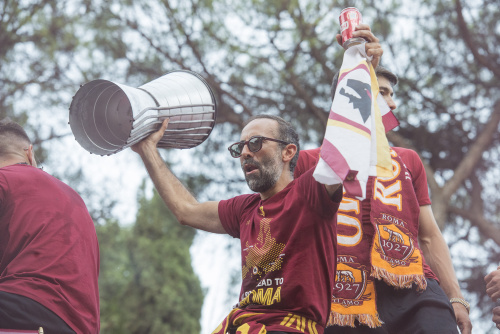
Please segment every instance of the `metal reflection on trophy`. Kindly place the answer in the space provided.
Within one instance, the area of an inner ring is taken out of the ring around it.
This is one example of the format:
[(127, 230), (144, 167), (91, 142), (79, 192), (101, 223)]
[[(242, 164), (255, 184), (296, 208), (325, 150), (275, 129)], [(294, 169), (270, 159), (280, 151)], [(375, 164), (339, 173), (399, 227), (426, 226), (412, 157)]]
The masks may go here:
[(140, 87), (135, 88), (105, 80), (94, 80), (82, 86), (76, 93), (70, 106), (69, 123), (76, 140), (83, 148), (92, 153), (100, 155), (111, 155), (133, 145), (158, 130), (164, 119), (170, 118), (168, 128), (157, 146), (163, 148), (170, 148), (187, 149), (197, 146), (207, 139), (215, 125), (217, 109), (215, 97), (211, 89), (202, 77), (192, 71), (173, 71)]

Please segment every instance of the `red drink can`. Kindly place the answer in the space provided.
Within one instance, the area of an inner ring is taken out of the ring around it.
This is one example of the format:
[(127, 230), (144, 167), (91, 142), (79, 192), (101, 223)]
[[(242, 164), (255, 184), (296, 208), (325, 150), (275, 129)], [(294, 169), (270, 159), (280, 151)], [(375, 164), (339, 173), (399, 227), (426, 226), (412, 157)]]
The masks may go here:
[(340, 14), (339, 19), (341, 29), (342, 41), (342, 46), (346, 49), (353, 45), (363, 43), (364, 39), (359, 37), (355, 38), (352, 37), (353, 32), (355, 27), (362, 22), (362, 16), (358, 9), (354, 7), (349, 7), (342, 10)]

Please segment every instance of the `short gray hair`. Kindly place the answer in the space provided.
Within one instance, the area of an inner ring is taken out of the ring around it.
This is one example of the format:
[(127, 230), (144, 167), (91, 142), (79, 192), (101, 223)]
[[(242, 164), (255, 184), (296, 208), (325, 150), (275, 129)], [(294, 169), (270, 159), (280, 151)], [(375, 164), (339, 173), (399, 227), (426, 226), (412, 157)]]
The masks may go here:
[(12, 148), (13, 143), (19, 142), (23, 142), (29, 145), (32, 143), (22, 126), (8, 118), (0, 119), (0, 155), (9, 153)]
[[(297, 164), (300, 148), (299, 137), (292, 124), (286, 121), (282, 118), (278, 116), (266, 114), (259, 114), (251, 117), (246, 121), (244, 125), (248, 125), (252, 121), (258, 119), (268, 119), (276, 121), (278, 124), (278, 128), (277, 139), (293, 144), (297, 147), (297, 151), (295, 155), (290, 162), (290, 170), (292, 174)], [(279, 144), (283, 147), (285, 145)]]

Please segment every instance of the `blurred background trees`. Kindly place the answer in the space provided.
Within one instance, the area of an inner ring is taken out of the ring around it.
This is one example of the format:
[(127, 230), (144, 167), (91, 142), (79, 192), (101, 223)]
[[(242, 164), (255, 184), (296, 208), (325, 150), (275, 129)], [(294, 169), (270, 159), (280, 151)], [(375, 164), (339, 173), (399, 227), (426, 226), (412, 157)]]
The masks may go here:
[(146, 199), (143, 186), (138, 194), (139, 208), (135, 224), (130, 228), (120, 227), (116, 221), (110, 220), (97, 227), (101, 253), (100, 297), (101, 301), (101, 333), (199, 333), (201, 310), (203, 295), (198, 278), (192, 269), (189, 250), (195, 234), (195, 230), (179, 224), (156, 192), (151, 199)]
[[(151, 326), (169, 313), (166, 305), (177, 300), (163, 284), (172, 280), (155, 281), (161, 276), (190, 274), (192, 270), (186, 248), (174, 248), (181, 234), (187, 248), (194, 235), (174, 228), (174, 220), (150, 192), (144, 191), (138, 196), (139, 210), (136, 221), (126, 227), (111, 209), (120, 199), (120, 185), (92, 188), (84, 181), (94, 177), (85, 172), (90, 167), (68, 162), (53, 151), (53, 144), (72, 138), (67, 122), (70, 100), (82, 83), (101, 78), (137, 87), (172, 70), (187, 69), (200, 73), (216, 93), (219, 101), (217, 125), (207, 141), (189, 153), (202, 168), (179, 166), (179, 172), (199, 198), (210, 199), (228, 198), (246, 188), (236, 162), (224, 155), (227, 144), (236, 141), (243, 122), (254, 113), (275, 113), (292, 122), (299, 131), (304, 149), (321, 144), (330, 104), (330, 82), (341, 64), (343, 51), (334, 38), (339, 29), (338, 16), (342, 8), (356, 6), (386, 49), (381, 63), (399, 75), (400, 83), (395, 89), (401, 126), (387, 136), (393, 145), (413, 148), (420, 154), (426, 166), (434, 211), (448, 243), (461, 284), (473, 306), (471, 317), (478, 332), (493, 331), (490, 313), (493, 305), (485, 295), (483, 277), (500, 263), (500, 145), (500, 12), (498, 0), (343, 1), (339, 0), (175, 0), (91, 0), (23, 1), (3, 0), (0, 15), (0, 118), (8, 116), (26, 125), (39, 148), (36, 153), (50, 172), (57, 175), (81, 192), (93, 214), (100, 235), (102, 259), (101, 284), (103, 328), (108, 333), (118, 332), (124, 319), (136, 319), (133, 328), (139, 333), (154, 333)], [(188, 308), (200, 305), (197, 292), (195, 301), (186, 298), (182, 304), (193, 319), (200, 314)], [(124, 314), (140, 306), (153, 315), (155, 319)], [(197, 332), (196, 327), (180, 327), (169, 332)], [(134, 289), (134, 301), (125, 301), (125, 295)], [(173, 267), (171, 254), (178, 256), (179, 265)], [(167, 296), (162, 301), (155, 297), (160, 291)]]

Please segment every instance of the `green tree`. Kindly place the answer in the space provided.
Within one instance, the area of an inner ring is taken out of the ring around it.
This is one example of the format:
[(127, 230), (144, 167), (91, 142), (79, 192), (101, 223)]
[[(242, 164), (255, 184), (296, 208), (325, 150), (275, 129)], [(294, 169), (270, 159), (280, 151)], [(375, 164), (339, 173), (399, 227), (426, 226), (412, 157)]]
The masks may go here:
[[(350, 6), (358, 7), (386, 48), (382, 63), (400, 75), (400, 85), (396, 88), (400, 128), (388, 136), (393, 145), (414, 148), (422, 157), (426, 166), (435, 214), (455, 254), (460, 254), (454, 260), (464, 287), (477, 295), (476, 303), (484, 313), (483, 322), (490, 322), (491, 305), (484, 295), (483, 277), (489, 264), (500, 262), (500, 245), (499, 140), (500, 104), (498, 100), (500, 85), (500, 12), (497, 0), (420, 0), (411, 2), (403, 0), (380, 1), (366, 0), (262, 0), (240, 1), (218, 0), (64, 0), (50, 1), (36, 0), (18, 1), (4, 0), (0, 20), (0, 116), (8, 115), (22, 121), (42, 113), (67, 120), (67, 109), (78, 85), (97, 78), (107, 78), (136, 87), (172, 70), (187, 69), (200, 73), (214, 90), (219, 100), (217, 124), (209, 140), (193, 152), (206, 169), (189, 169), (198, 175), (192, 182), (215, 180), (200, 197), (234, 194), (242, 189), (242, 177), (237, 171), (237, 164), (217, 155), (233, 140), (245, 120), (253, 114), (265, 112), (279, 114), (296, 125), (303, 140), (309, 147), (320, 144), (328, 114), (330, 81), (341, 63), (343, 51), (335, 42), (340, 9)], [(67, 126), (36, 133), (38, 142), (43, 143), (49, 138), (56, 138), (70, 132)], [(459, 251), (471, 247), (475, 252)]]
[(136, 223), (131, 227), (122, 227), (114, 221), (110, 221), (98, 227), (98, 234), (101, 247), (101, 271), (100, 278), (101, 308), (101, 332), (106, 333), (199, 333), (201, 310), (203, 295), (198, 277), (193, 272), (189, 250), (192, 243), (195, 232), (192, 228), (181, 226), (166, 207), (156, 191), (151, 199), (147, 199), (143, 188), (138, 196), (140, 205)]
[[(94, 1), (82, 0), (1, 0), (0, 9), (0, 118), (9, 117), (25, 126), (37, 149), (36, 154), (39, 161), (45, 161), (48, 156), (49, 143), (55, 140), (59, 140), (71, 134), (70, 128), (67, 124), (69, 103), (80, 83), (104, 76), (104, 72), (118, 74), (120, 65), (114, 60), (122, 55), (111, 54), (105, 44), (99, 37), (102, 31), (114, 37), (113, 47), (123, 39), (114, 29), (113, 22), (102, 16), (97, 12), (89, 10)], [(72, 174), (78, 173), (71, 169)]]
[[(115, 74), (119, 72), (113, 56), (106, 56), (108, 53), (105, 47), (96, 47), (96, 43), (100, 43), (98, 30), (102, 30), (113, 35), (113, 26), (109, 21), (96, 19), (97, 13), (88, 14), (92, 1), (82, 0), (14, 0), (1, 0), (0, 9), (0, 118), (9, 117), (24, 126), (35, 146), (37, 161), (52, 171), (51, 163), (58, 167), (65, 164), (51, 152), (53, 144), (64, 140), (72, 133), (68, 124), (68, 109), (71, 97), (81, 83), (103, 75), (102, 69)], [(82, 194), (95, 221), (108, 218), (116, 201), (108, 194), (90, 188), (80, 181), (87, 176), (82, 170), (83, 166), (68, 163), (53, 174), (69, 184)], [(99, 199), (89, 201), (89, 196)]]
[[(74, 48), (76, 39), (71, 37), (72, 31), (71, 19), (66, 16), (62, 9), (64, 2), (59, 3), (45, 0), (17, 1), (3, 0), (1, 4), (0, 19), (0, 119), (8, 116), (19, 123), (28, 126), (32, 125), (27, 123), (28, 113), (32, 113), (33, 109), (45, 106), (52, 106), (56, 99), (60, 102), (60, 96), (54, 93), (63, 85), (65, 68), (64, 62), (58, 61), (63, 54), (70, 54)], [(37, 148), (37, 156), (39, 160), (44, 160), (46, 153), (39, 144), (48, 139), (59, 138), (62, 133), (50, 130), (44, 134), (40, 134), (37, 128), (32, 128), (30, 135)]]

